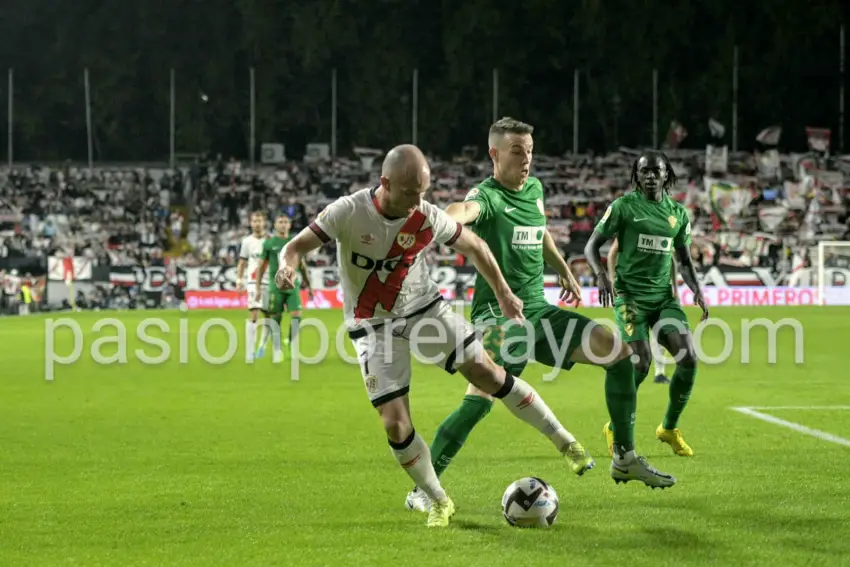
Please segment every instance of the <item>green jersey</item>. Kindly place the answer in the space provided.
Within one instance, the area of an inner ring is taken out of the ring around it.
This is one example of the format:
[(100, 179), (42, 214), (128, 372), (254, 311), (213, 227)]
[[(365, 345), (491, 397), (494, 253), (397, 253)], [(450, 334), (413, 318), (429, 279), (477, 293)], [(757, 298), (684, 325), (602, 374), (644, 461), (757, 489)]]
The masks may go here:
[(665, 194), (661, 202), (650, 201), (638, 191), (633, 191), (613, 201), (594, 230), (607, 237), (617, 237), (619, 246), (619, 254), (617, 258), (614, 287), (618, 294), (642, 300), (661, 301), (673, 297), (671, 278), (673, 250), (683, 246), (689, 246), (691, 241), (691, 229), (688, 214), (683, 206)]
[[(270, 286), (276, 289), (274, 281), (275, 275), (279, 268), (279, 254), (285, 245), (292, 240), (291, 236), (284, 238), (275, 235), (264, 240), (262, 251), (261, 258), (267, 261), (268, 265)], [(298, 289), (299, 283), (296, 279), (296, 289)]]
[[(536, 178), (530, 176), (521, 189), (515, 191), (507, 189), (491, 176), (469, 191), (465, 200), (479, 203), (480, 215), (470, 227), (490, 248), (510, 288), (526, 305), (546, 303), (543, 292), (543, 242), (546, 226), (543, 188), (541, 182)], [(475, 284), (472, 311), (473, 318), (490, 313), (490, 305), (498, 305), (495, 293), (484, 278), (478, 277)]]

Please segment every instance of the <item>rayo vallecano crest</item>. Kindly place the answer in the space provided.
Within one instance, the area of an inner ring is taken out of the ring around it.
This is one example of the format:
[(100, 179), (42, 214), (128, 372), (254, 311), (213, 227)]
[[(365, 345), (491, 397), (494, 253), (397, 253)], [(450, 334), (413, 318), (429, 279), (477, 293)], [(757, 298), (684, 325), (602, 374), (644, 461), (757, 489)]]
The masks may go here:
[(397, 244), (404, 249), (410, 248), (415, 242), (415, 235), (412, 233), (408, 233), (402, 232), (397, 235)]

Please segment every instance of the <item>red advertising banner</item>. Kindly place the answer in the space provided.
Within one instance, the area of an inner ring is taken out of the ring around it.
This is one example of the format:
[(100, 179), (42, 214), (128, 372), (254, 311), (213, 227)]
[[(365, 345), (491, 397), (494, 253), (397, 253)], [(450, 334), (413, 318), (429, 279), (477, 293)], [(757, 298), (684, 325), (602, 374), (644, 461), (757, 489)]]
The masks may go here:
[[(185, 291), (185, 297), (187, 309), (247, 309), (247, 293), (243, 291)], [(342, 295), (341, 290), (315, 290), (312, 300), (306, 290), (301, 290), (302, 305), (307, 309), (330, 309), (343, 307)]]

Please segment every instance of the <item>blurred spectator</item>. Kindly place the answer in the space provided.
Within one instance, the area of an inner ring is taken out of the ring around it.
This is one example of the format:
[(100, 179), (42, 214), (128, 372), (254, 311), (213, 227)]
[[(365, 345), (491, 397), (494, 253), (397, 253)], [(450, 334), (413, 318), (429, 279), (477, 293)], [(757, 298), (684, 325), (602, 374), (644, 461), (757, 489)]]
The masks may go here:
[[(250, 211), (263, 210), (271, 220), (280, 213), (292, 217), (294, 233), (302, 229), (324, 206), (341, 196), (378, 183), (380, 158), (365, 172), (361, 160), (294, 162), (251, 169), (232, 157), (228, 161), (219, 155), (215, 160), (197, 159), (182, 169), (98, 166), (91, 172), (67, 164), (53, 169), (36, 165), (0, 169), (0, 258), (61, 254), (87, 257), (96, 265), (163, 265), (169, 258), (186, 267), (210, 264), (235, 265), (240, 239), (247, 234)], [(685, 204), (692, 214), (693, 253), (699, 265), (777, 266), (795, 256), (808, 257), (807, 247), (819, 238), (849, 238), (850, 228), (844, 174), (850, 165), (839, 159), (813, 159), (809, 156), (781, 156), (781, 168), (761, 173), (757, 156), (741, 153), (729, 156), (726, 172), (708, 177), (704, 171), (705, 151), (681, 151), (669, 152), (680, 181), (671, 196)], [(549, 231), (566, 257), (580, 253), (587, 238), (611, 201), (628, 190), (633, 154), (617, 153), (604, 156), (535, 156), (534, 173), (544, 183)], [(474, 152), (467, 148), (463, 155), (447, 161), (431, 158), (433, 180), (427, 198), (440, 206), (462, 199), (471, 186), (492, 173), (489, 161), (473, 159)], [(332, 242), (307, 258), (315, 266), (335, 263), (335, 249)], [(442, 245), (432, 254), (435, 262), (461, 266), (465, 260)], [(723, 201), (713, 198), (713, 182), (724, 186)]]

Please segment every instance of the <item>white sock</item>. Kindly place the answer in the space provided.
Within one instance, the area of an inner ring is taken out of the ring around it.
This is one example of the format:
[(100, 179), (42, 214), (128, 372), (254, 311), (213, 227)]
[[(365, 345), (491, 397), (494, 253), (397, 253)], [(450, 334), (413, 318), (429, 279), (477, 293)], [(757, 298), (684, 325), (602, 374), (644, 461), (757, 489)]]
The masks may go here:
[(660, 358), (656, 357), (655, 360), (655, 370), (656, 376), (659, 375), (664, 375), (665, 373), (665, 364)]
[(256, 339), (257, 323), (248, 319), (247, 323), (246, 332), (247, 347), (246, 352), (246, 359), (253, 359), (254, 353), (256, 346)]
[(275, 322), (275, 327), (278, 327), (272, 331), (272, 336), (273, 346), (274, 352), (281, 352), (281, 336), (282, 332), (279, 326)]
[(402, 448), (396, 448), (395, 444), (391, 443), (392, 453), (401, 466), (419, 488), (432, 500), (440, 502), (447, 500), (446, 494), (442, 487), (432, 464), (429, 447), (419, 435), (414, 431), (409, 439), (405, 441)]
[(518, 377), (512, 377), (513, 385), (508, 393), (501, 397), (501, 401), (514, 416), (527, 423), (549, 438), (558, 450), (563, 453), (567, 445), (576, 441), (575, 437), (567, 430), (561, 424), (536, 391), (527, 383)]
[(271, 320), (268, 318), (264, 318), (261, 323), (261, 330), (262, 328), (260, 339), (259, 346), (265, 345), (270, 333), (270, 329), (268, 324)]
[(615, 449), (613, 459), (615, 464), (624, 465), (630, 464), (635, 461), (637, 457), (635, 451), (633, 450), (628, 451), (621, 456)]

